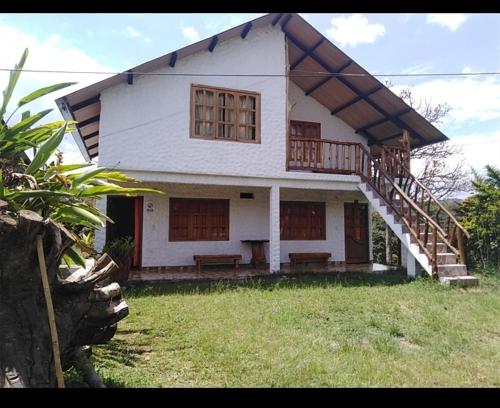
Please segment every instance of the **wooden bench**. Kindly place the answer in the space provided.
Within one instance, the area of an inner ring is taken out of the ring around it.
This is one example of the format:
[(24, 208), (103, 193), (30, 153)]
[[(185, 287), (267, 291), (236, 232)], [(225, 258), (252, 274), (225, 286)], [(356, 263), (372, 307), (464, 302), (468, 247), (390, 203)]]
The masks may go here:
[(327, 263), (330, 257), (331, 257), (331, 253), (325, 252), (318, 252), (314, 253), (289, 253), (290, 262), (291, 270), (295, 267), (298, 262), (323, 262)]
[(201, 272), (201, 264), (219, 264), (223, 263), (234, 262), (236, 270), (239, 271), (240, 262), (243, 256), (240, 255), (194, 255), (194, 259), (197, 265), (198, 272)]

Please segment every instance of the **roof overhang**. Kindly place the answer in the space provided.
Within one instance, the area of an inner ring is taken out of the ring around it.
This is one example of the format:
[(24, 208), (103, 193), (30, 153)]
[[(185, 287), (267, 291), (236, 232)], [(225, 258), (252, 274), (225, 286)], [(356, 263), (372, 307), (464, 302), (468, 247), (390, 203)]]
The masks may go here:
[[(336, 115), (359, 133), (366, 137), (370, 145), (393, 144), (402, 136), (403, 129), (409, 130), (411, 149), (448, 140), (446, 136), (388, 88), (333, 44), (298, 14), (287, 14), (280, 23), (287, 40), (289, 60), (289, 72), (292, 81), (298, 85), (305, 92), (330, 110), (332, 115)], [(338, 74), (352, 74), (352, 76), (346, 75), (338, 76)]]
[[(268, 25), (280, 26), (286, 37), (289, 60), (289, 73), (293, 82), (337, 116), (368, 139), (369, 145), (392, 144), (402, 135), (402, 129), (408, 130), (411, 136), (411, 147), (414, 148), (447, 140), (446, 136), (379, 81), (350, 58), (301, 17), (294, 13), (271, 13), (165, 55), (71, 93), (55, 100), (65, 120), (74, 120), (78, 122), (73, 136), (86, 160), (89, 161), (98, 156), (99, 146), (100, 93), (105, 89), (120, 83), (133, 84), (134, 77), (166, 67), (174, 68), (177, 60), (204, 50), (212, 52), (218, 43), (239, 36), (244, 39), (250, 30)], [(334, 76), (340, 73), (345, 74), (363, 74), (366, 76)]]

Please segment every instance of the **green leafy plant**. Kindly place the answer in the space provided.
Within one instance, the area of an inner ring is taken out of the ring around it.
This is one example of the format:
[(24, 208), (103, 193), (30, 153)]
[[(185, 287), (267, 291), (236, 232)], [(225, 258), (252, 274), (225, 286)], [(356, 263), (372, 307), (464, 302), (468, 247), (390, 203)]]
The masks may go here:
[(134, 250), (135, 246), (131, 236), (127, 236), (114, 239), (106, 243), (103, 249), (103, 251), (110, 255), (113, 260), (125, 263), (129, 262), (132, 257)]
[[(6, 111), (28, 55), (26, 48), (19, 62), (11, 73), (0, 107), (0, 200), (7, 202), (6, 210), (14, 213), (24, 209), (35, 211), (45, 218), (50, 218), (64, 225), (74, 236), (76, 244), (65, 252), (63, 259), (68, 266), (74, 263), (85, 266), (81, 251), (94, 253), (90, 247), (87, 234), (105, 225), (105, 221), (114, 222), (92, 205), (89, 199), (98, 199), (107, 194), (131, 196), (143, 193), (162, 193), (154, 189), (125, 186), (116, 183), (135, 184), (137, 180), (119, 172), (100, 167), (87, 168), (94, 165), (88, 163), (62, 164), (61, 155), (57, 150), (65, 134), (74, 130), (75, 121), (60, 121), (38, 124), (53, 109), (47, 109), (33, 115), (28, 111), (23, 112), (19, 122), (11, 126), (9, 122), (17, 110), (29, 103), (52, 92), (74, 84), (73, 82), (57, 84), (39, 89), (21, 98), (13, 112), (5, 119)], [(28, 161), (25, 151), (32, 148), (34, 152), (33, 158)]]

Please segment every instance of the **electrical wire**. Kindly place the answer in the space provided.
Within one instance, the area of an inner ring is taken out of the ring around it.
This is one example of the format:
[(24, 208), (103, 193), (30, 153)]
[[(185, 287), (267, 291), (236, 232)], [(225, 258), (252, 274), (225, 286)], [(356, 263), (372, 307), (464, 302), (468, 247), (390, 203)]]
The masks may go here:
[(132, 74), (135, 76), (185, 76), (190, 77), (194, 76), (205, 77), (307, 77), (397, 77), (424, 77), (469, 76), (493, 76), (500, 75), (500, 72), (480, 72), (458, 73), (424, 73), (390, 74), (348, 73), (337, 73), (317, 71), (311, 71), (295, 70), (306, 73), (302, 74), (245, 74), (189, 73), (146, 72), (135, 71), (125, 72), (87, 71), (48, 70), (34, 69), (14, 69), (0, 68), (0, 71), (13, 72), (24, 72), (37, 73), (60, 74), (111, 75), (118, 75), (125, 76)]

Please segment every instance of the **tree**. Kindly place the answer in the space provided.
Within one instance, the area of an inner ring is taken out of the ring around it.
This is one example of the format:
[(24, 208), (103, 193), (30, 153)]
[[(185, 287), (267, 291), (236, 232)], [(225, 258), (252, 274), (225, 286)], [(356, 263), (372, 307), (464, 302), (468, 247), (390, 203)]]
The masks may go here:
[[(469, 191), (470, 187), (470, 172), (465, 168), (464, 159), (458, 159), (455, 164), (449, 167), (450, 159), (454, 158), (457, 159), (462, 151), (461, 147), (452, 145), (447, 141), (413, 149), (411, 152), (411, 159), (423, 161), (423, 168), (416, 176), (431, 192), (438, 200), (445, 200), (455, 193)], [(437, 124), (441, 123), (451, 110), (451, 106), (447, 103), (434, 105), (428, 100), (416, 99), (411, 88), (407, 87), (400, 91), (399, 95), (404, 101), (418, 112), (428, 121), (433, 124)], [(388, 256), (379, 256), (374, 247), (374, 255), (379, 259), (385, 259), (385, 263), (394, 263), (391, 248), (395, 248), (398, 244), (394, 245), (395, 237), (386, 225), (385, 241), (385, 245), (377, 250), (386, 252)], [(384, 84), (389, 88), (394, 86), (388, 79)]]
[[(10, 126), (9, 122), (17, 110), (45, 95), (74, 83), (62, 83), (40, 89), (22, 98), (13, 112), (6, 118), (7, 107), (29, 52), (25, 50), (19, 64), (11, 72), (0, 110), (0, 386), (49, 387), (56, 385), (49, 327), (41, 280), (36, 242), (42, 239), (48, 279), (51, 289), (63, 366), (68, 368), (73, 364), (89, 367), (82, 359), (81, 346), (106, 343), (115, 334), (117, 322), (128, 314), (128, 307), (121, 297), (120, 286), (110, 280), (117, 266), (106, 254), (98, 259), (90, 270), (83, 269), (75, 272), (60, 270), (62, 259), (69, 267), (75, 264), (86, 267), (81, 251), (93, 254), (93, 249), (88, 246), (89, 232), (101, 227), (110, 219), (91, 205), (90, 200), (97, 199), (105, 194), (134, 195), (141, 193), (161, 193), (154, 189), (125, 187), (115, 183), (136, 183), (136, 180), (118, 172), (99, 167), (88, 169), (89, 164), (62, 164), (57, 149), (66, 133), (76, 122), (57, 121), (36, 126), (52, 109), (45, 110), (33, 115), (28, 111), (23, 112), (20, 122)], [(33, 148), (35, 153), (30, 161), (24, 151)]]
[(474, 266), (486, 269), (493, 268), (500, 273), (500, 169), (489, 165), (485, 165), (486, 175), (483, 176), (474, 171), (474, 178), (472, 182), (474, 190), (474, 194), (463, 201), (456, 211), (460, 220), (471, 236), (467, 243), (467, 247), (468, 263)]
[[(418, 148), (412, 150), (411, 155), (412, 159), (423, 161), (423, 169), (416, 175), (427, 187), (437, 199), (442, 200), (448, 198), (455, 193), (469, 191), (470, 187), (470, 172), (466, 169), (464, 159), (458, 159), (455, 164), (449, 167), (450, 159), (459, 157), (462, 152), (462, 147), (452, 145), (447, 141), (442, 142)], [(451, 106), (446, 103), (433, 105), (429, 100), (416, 100), (410, 87), (401, 90), (399, 96), (409, 105), (422, 115), (426, 120), (435, 125), (441, 123), (451, 110)], [(390, 81), (386, 81), (386, 86), (393, 87), (393, 85)]]

